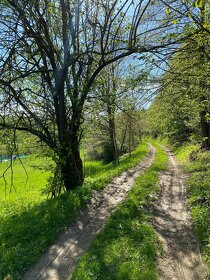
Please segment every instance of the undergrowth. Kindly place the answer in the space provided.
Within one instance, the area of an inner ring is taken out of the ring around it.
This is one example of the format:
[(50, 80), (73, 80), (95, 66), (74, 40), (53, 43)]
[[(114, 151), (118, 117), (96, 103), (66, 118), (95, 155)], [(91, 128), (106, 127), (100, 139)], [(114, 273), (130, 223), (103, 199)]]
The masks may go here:
[[(49, 165), (49, 161), (35, 158), (25, 160), (25, 165), (29, 175), (29, 183), (25, 186), (24, 170), (17, 163), (14, 167), (14, 178), (15, 188), (5, 196), (3, 181), (1, 182), (0, 195), (0, 279), (2, 280), (7, 274), (11, 274), (13, 279), (17, 280), (21, 278), (25, 270), (37, 260), (38, 258), (68, 225), (73, 222), (78, 212), (86, 203), (91, 196), (92, 191), (106, 186), (114, 176), (131, 167), (136, 165), (147, 153), (147, 146), (144, 142), (132, 153), (132, 157), (126, 156), (122, 158), (119, 167), (113, 164), (105, 165), (100, 162), (86, 162), (86, 174), (88, 176), (84, 185), (76, 190), (69, 193), (65, 193), (53, 199), (49, 199), (45, 196), (41, 195), (41, 193), (46, 184), (49, 173), (45, 171), (45, 166)], [(0, 169), (5, 168), (5, 164), (0, 165)], [(9, 179), (10, 174), (7, 174), (7, 179)]]
[(102, 232), (98, 234), (87, 252), (83, 256), (77, 266), (72, 278), (74, 280), (149, 280), (153, 280), (157, 279), (157, 275), (155, 262), (157, 254), (160, 248), (158, 244), (156, 235), (151, 224), (152, 212), (149, 206), (152, 199), (152, 195), (158, 190), (158, 172), (166, 169), (167, 156), (157, 145), (157, 155), (153, 164), (143, 175), (139, 176), (125, 201), (117, 207), (117, 209), (109, 219)]

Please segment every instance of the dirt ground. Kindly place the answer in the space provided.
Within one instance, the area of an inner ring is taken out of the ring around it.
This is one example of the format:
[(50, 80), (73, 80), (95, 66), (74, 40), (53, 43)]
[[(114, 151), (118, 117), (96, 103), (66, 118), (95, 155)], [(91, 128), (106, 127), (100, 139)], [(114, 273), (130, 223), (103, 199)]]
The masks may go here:
[(184, 182), (184, 178), (179, 169), (176, 161), (173, 155), (170, 151), (166, 150), (169, 157), (169, 167), (167, 172), (162, 172), (160, 175), (160, 185), (161, 187), (158, 200), (155, 206), (155, 228), (158, 235), (159, 239), (163, 246), (163, 254), (159, 256), (158, 261), (159, 280), (202, 280), (207, 279), (204, 266), (202, 263), (198, 242), (193, 234), (192, 223), (187, 203), (187, 191)]
[(76, 263), (82, 254), (86, 251), (97, 232), (99, 232), (105, 223), (107, 219), (115, 209), (117, 205), (124, 200), (128, 192), (132, 187), (135, 180), (142, 172), (150, 166), (154, 160), (155, 154), (155, 149), (149, 144), (149, 155), (134, 168), (122, 173), (122, 174), (117, 177), (103, 190), (96, 192), (88, 205), (88, 207), (81, 212), (75, 224), (68, 229), (64, 234), (62, 234), (55, 244), (49, 248), (49, 249), (39, 260), (35, 266), (31, 268), (31, 270), (26, 273), (23, 279), (26, 280), (65, 280), (72, 273)]

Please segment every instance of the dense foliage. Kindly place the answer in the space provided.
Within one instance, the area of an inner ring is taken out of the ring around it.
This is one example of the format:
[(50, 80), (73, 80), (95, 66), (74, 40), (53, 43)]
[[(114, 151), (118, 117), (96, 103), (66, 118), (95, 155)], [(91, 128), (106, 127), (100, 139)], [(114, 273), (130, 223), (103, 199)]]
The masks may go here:
[(197, 18), (191, 14), (190, 15), (194, 21), (191, 25), (187, 25), (184, 32), (188, 32), (194, 30), (195, 34), (186, 39), (184, 43), (180, 46), (167, 62), (162, 62), (162, 66), (165, 71), (156, 81), (159, 87), (157, 96), (150, 109), (148, 110), (146, 118), (148, 122), (146, 130), (156, 136), (168, 137), (173, 144), (181, 144), (189, 140), (195, 140), (201, 143), (202, 148), (210, 148), (210, 123), (209, 119), (210, 109), (210, 94), (209, 90), (210, 78), (210, 72), (209, 41), (210, 37), (209, 20), (209, 4), (205, 1), (196, 1), (195, 5), (197, 9), (196, 13)]

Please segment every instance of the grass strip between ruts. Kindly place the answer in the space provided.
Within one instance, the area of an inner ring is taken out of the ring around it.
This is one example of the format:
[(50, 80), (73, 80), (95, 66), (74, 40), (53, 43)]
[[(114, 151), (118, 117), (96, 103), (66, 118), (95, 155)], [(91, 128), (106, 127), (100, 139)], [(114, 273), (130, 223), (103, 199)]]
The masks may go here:
[(117, 210), (112, 214), (104, 228), (96, 237), (89, 249), (83, 256), (76, 267), (72, 279), (75, 280), (123, 280), (152, 280), (157, 279), (156, 264), (156, 257), (160, 247), (158, 244), (155, 232), (151, 224), (152, 216), (152, 208), (150, 205), (153, 195), (159, 189), (158, 180), (158, 171), (166, 170), (167, 162), (167, 156), (160, 147), (155, 144), (157, 151), (154, 163), (144, 174), (139, 176), (125, 201), (117, 207)]

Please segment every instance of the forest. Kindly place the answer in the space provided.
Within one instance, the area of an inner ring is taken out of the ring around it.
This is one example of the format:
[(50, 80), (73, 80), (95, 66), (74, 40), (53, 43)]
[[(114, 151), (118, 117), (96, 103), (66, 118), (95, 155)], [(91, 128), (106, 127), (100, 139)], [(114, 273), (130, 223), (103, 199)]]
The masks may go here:
[(210, 280), (210, 53), (210, 2), (205, 0), (19, 0), (0, 0), (0, 222), (0, 280), (51, 280), (169, 280)]

